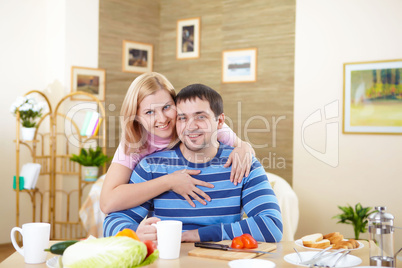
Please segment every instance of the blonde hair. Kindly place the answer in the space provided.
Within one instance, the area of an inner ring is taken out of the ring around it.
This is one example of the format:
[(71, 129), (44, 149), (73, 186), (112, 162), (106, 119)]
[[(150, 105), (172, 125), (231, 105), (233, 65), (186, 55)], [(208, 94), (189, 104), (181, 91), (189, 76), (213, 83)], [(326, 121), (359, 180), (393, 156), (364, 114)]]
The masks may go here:
[[(127, 156), (130, 153), (138, 153), (147, 148), (148, 147), (147, 138), (147, 131), (136, 119), (137, 112), (139, 105), (145, 97), (153, 94), (159, 90), (164, 90), (168, 91), (172, 98), (175, 100), (176, 94), (174, 88), (167, 78), (161, 74), (154, 72), (148, 72), (150, 73), (145, 73), (137, 77), (131, 84), (127, 92), (123, 102), (120, 114), (122, 131), (122, 141), (124, 144), (124, 152)], [(172, 138), (168, 148), (172, 148), (176, 144), (178, 139), (177, 136), (176, 131), (173, 131)]]

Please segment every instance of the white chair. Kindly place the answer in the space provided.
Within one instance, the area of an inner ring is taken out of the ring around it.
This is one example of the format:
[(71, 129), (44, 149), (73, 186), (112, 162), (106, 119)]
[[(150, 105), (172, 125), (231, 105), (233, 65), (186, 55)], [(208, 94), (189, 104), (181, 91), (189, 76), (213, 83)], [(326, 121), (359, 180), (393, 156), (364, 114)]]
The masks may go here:
[(103, 222), (106, 216), (100, 209), (99, 200), (102, 187), (104, 180), (106, 175), (102, 175), (92, 186), (88, 195), (88, 196), (81, 207), (79, 211), (79, 215), (82, 222), (84, 228), (87, 232), (87, 235), (91, 235), (97, 237), (103, 237)]
[(268, 178), (277, 197), (283, 220), (283, 236), (282, 241), (293, 241), (297, 229), (299, 217), (298, 197), (286, 180), (277, 175), (272, 173), (266, 172)]

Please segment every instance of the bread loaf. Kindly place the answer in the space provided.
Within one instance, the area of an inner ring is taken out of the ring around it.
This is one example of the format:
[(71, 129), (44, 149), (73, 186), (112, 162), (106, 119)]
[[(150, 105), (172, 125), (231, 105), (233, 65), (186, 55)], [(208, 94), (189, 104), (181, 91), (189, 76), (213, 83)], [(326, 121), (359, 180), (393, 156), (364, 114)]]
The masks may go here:
[(361, 245), (354, 239), (349, 239), (349, 241), (353, 244), (353, 248), (357, 248)]
[(332, 246), (334, 250), (335, 249), (354, 249), (359, 247), (360, 245), (357, 241), (353, 239), (345, 240), (344, 239), (343, 235), (338, 232), (334, 232), (328, 234), (322, 235), (321, 233), (317, 233), (305, 236), (301, 238), (303, 246), (307, 247), (324, 249), (330, 246)]
[(323, 239), (329, 239), (329, 238), (334, 236), (338, 236), (341, 234), (338, 232), (334, 232), (332, 233), (328, 233), (330, 234), (323, 235)]
[(328, 238), (329, 241), (330, 239), (331, 244), (337, 244), (339, 242), (343, 241), (344, 238), (343, 235), (339, 234), (340, 235), (334, 235)]
[(338, 249), (342, 248), (349, 249), (353, 249), (354, 247), (353, 243), (352, 243), (349, 241), (339, 241), (339, 242), (333, 245), (333, 249)]

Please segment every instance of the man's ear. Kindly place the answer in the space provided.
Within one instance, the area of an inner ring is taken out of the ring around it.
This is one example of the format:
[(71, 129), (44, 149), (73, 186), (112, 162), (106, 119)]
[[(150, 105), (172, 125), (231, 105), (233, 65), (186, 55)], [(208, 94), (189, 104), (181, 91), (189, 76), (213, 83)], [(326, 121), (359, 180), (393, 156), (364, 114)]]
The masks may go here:
[(225, 114), (223, 113), (219, 115), (218, 118), (218, 127), (216, 128), (220, 129), (222, 128), (225, 121)]

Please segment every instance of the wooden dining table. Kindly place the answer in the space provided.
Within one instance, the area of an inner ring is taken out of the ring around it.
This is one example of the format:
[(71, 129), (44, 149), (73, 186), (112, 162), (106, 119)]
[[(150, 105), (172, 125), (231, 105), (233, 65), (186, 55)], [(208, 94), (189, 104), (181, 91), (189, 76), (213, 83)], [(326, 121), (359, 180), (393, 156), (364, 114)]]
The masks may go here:
[[(189, 256), (188, 252), (194, 249), (194, 243), (182, 243), (181, 248), (180, 256), (178, 259), (170, 260), (159, 259), (149, 266), (147, 267), (168, 268), (174, 268), (178, 267), (187, 268), (187, 267), (194, 268), (204, 268), (225, 267), (229, 267), (228, 262), (230, 261), (208, 258)], [(299, 252), (308, 251), (308, 250), (297, 245), (292, 241), (284, 241), (276, 244), (277, 248), (272, 252), (276, 254), (266, 254), (256, 257), (259, 259), (269, 260), (275, 263), (277, 268), (298, 267), (297, 265), (291, 264), (284, 260), (285, 255), (295, 252), (293, 248), (296, 248)], [(47, 267), (46, 263), (31, 265), (33, 264), (24, 264), (24, 258), (17, 252), (15, 252), (2, 262), (0, 264), (0, 268), (16, 268), (23, 267), (28, 268), (43, 267)], [(369, 247), (367, 241), (360, 241), (365, 246), (362, 248), (351, 252), (350, 254), (358, 257), (362, 259), (362, 263), (358, 266), (369, 266)], [(53, 258), (55, 255), (49, 253), (47, 259)], [(402, 267), (402, 262), (397, 263), (397, 267)], [(51, 245), (56, 242), (50, 241)]]

